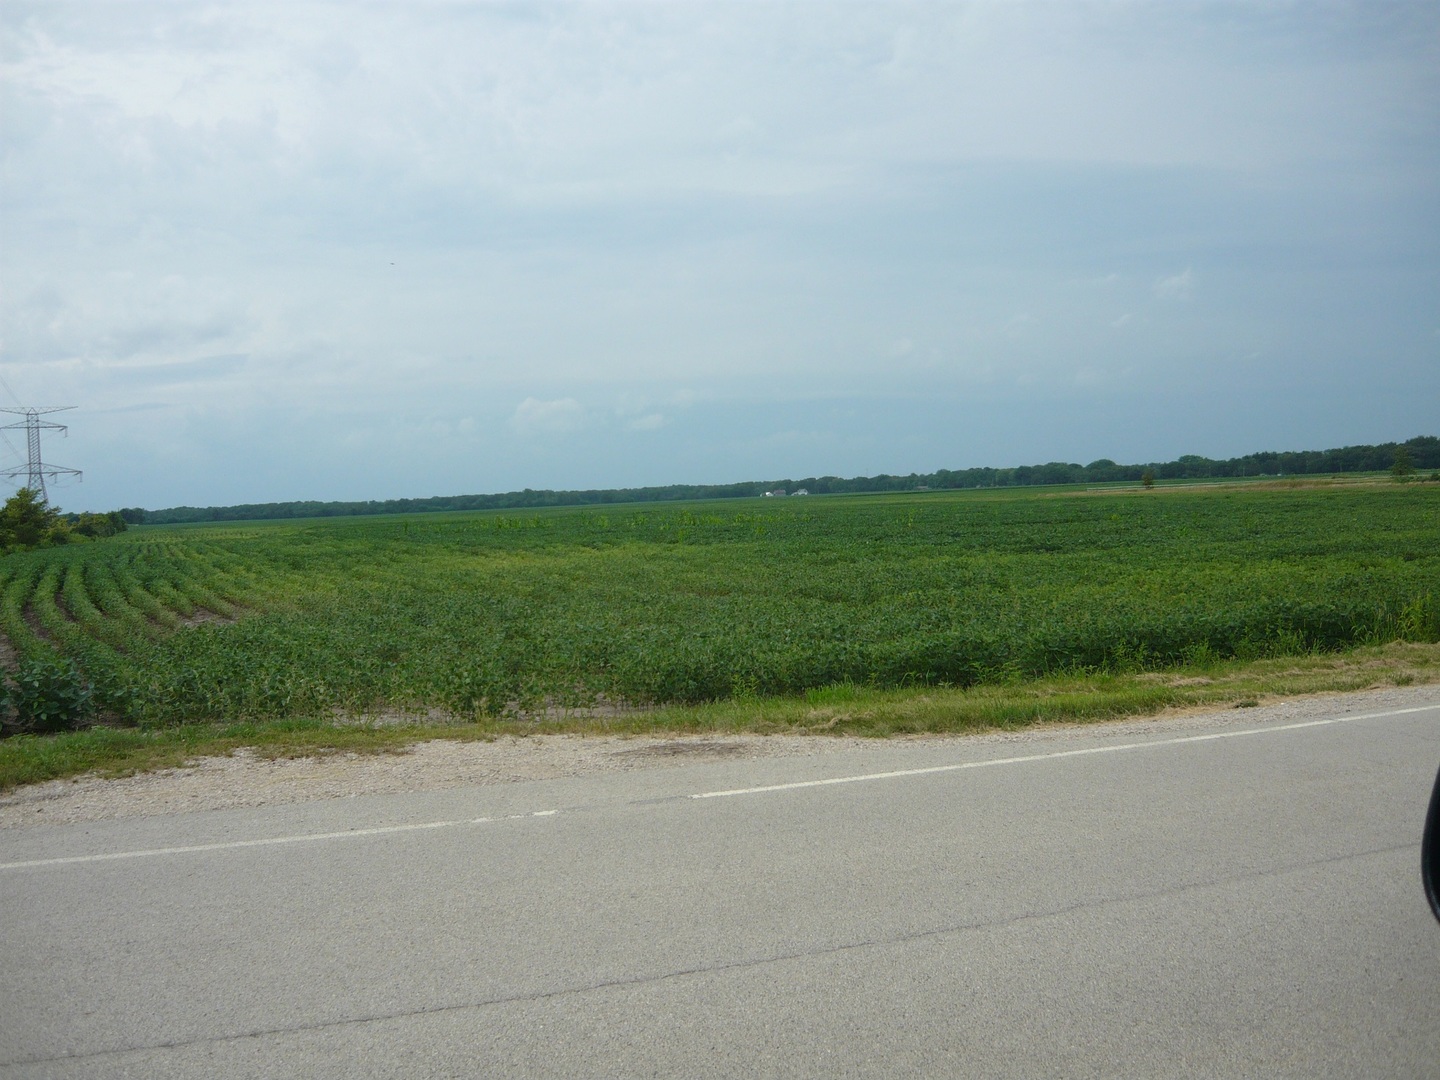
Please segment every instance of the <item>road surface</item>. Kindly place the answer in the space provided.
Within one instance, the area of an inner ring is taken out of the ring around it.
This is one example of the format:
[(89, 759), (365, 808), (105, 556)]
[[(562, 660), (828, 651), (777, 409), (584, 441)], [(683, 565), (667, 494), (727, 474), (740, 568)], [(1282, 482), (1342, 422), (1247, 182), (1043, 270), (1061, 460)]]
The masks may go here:
[(900, 741), (815, 757), (684, 762), (626, 773), (0, 831), (0, 1077), (636, 1077), (1194, 1077), (1434, 1077), (1440, 1057), (1440, 934), (1417, 881), (1420, 829), (1440, 754), (1440, 688), (1422, 688), (1134, 725), (1054, 730), (1014, 739)]

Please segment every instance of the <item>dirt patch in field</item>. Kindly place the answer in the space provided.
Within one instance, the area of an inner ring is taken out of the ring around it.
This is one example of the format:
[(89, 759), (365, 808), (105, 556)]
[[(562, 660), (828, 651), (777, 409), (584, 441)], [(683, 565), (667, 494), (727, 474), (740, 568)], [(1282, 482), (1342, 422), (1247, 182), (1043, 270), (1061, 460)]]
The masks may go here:
[(181, 625), (187, 627), (194, 627), (209, 624), (231, 625), (237, 620), (233, 617), (228, 616), (203, 608), (196, 608), (190, 616), (179, 615), (178, 620)]
[(32, 632), (40, 639), (53, 644), (54, 638), (50, 631), (44, 627), (39, 618), (32, 608), (27, 605), (22, 612), (23, 619)]

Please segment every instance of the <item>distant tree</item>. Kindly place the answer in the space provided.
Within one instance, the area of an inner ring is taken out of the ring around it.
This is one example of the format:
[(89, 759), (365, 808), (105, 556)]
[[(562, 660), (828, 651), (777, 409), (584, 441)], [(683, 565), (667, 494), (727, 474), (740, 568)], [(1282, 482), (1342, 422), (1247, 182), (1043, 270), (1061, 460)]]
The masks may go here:
[(1143, 486), (1148, 489), (1153, 487), (1155, 483), (1155, 474), (1154, 469), (1146, 468), (1141, 475), (1141, 481)]
[(69, 516), (69, 523), (74, 532), (80, 535), (96, 539), (115, 535), (126, 530), (128, 524), (121, 511), (112, 511), (104, 514), (86, 513)]
[(1394, 460), (1390, 470), (1393, 478), (1397, 481), (1403, 481), (1409, 478), (1415, 471), (1413, 463), (1408, 447), (1402, 444), (1395, 449)]
[(1108, 482), (1123, 479), (1124, 469), (1111, 459), (1103, 458), (1092, 462), (1084, 467), (1084, 479), (1094, 482)]

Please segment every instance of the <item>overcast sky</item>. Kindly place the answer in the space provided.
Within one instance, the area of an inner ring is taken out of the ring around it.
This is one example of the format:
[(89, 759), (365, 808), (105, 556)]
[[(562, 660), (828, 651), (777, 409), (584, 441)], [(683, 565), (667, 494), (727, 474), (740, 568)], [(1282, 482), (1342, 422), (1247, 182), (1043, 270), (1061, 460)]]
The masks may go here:
[[(45, 442), (46, 459), (86, 473), (50, 493), (65, 510), (340, 499), (916, 471), (1107, 457), (1126, 462), (1382, 442), (1440, 430), (1440, 3), (689, 3), (6, 3), (1, 7), (0, 404), (72, 405), (69, 437)], [(24, 464), (24, 433), (9, 432), (2, 465)]]

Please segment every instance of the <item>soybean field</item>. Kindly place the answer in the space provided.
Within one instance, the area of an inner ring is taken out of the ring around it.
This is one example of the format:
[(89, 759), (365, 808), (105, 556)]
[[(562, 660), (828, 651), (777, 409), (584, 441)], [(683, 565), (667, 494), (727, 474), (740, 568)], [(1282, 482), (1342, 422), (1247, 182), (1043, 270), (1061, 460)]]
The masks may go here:
[(144, 726), (241, 719), (439, 712), (455, 718), (789, 694), (837, 684), (962, 686), (1067, 671), (1131, 671), (1220, 658), (1276, 656), (1396, 640), (1440, 641), (1440, 485), (1377, 484), (1135, 491), (920, 492), (901, 495), (729, 500), (721, 502), (203, 526), (146, 526), (103, 541), (8, 555), (0, 560), (0, 624), (11, 663), (59, 655), (75, 661), (108, 715)]

